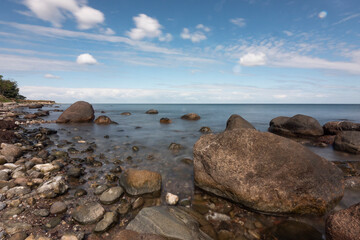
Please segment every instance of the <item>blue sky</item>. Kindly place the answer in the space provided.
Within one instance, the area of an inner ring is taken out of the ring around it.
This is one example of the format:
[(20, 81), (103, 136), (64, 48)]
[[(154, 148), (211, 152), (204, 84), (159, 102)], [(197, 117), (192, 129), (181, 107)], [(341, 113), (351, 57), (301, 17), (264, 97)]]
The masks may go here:
[(0, 74), (6, 78), (16, 80), (20, 87), (21, 93), (31, 99), (51, 99), (60, 102), (70, 102), (84, 100), (95, 103), (360, 103), (360, 2), (356, 0), (287, 0), (159, 0), (155, 1), (123, 0), (0, 0)]

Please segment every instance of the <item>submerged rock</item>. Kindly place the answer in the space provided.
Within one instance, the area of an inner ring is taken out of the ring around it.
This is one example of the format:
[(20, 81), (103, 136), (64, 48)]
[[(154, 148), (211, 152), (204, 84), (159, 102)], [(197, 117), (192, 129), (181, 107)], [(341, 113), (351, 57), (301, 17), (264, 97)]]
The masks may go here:
[(119, 187), (113, 187), (104, 191), (101, 195), (99, 199), (102, 204), (111, 204), (115, 202), (120, 198), (124, 191), (123, 192), (123, 188)]
[(315, 119), (309, 116), (299, 114), (290, 118), (288, 117), (283, 117), (283, 116), (272, 119), (270, 123), (269, 132), (275, 133), (281, 135), (292, 137), (318, 137), (323, 135), (324, 131), (322, 127), (319, 122)]
[(167, 238), (175, 239), (188, 240), (208, 240), (212, 239), (200, 229), (200, 224), (191, 215), (184, 211), (180, 208), (160, 206), (161, 207), (155, 207), (143, 208), (134, 219), (130, 222), (126, 228), (128, 230), (132, 230), (139, 233), (146, 233), (155, 234), (163, 236)]
[(211, 133), (212, 131), (210, 127), (209, 127), (203, 126), (205, 127), (201, 127), (199, 131), (202, 133)]
[(151, 110), (146, 111), (146, 114), (158, 114), (158, 110), (153, 109), (149, 109)]
[(190, 113), (186, 114), (180, 117), (182, 118), (180, 119), (189, 120), (195, 121), (200, 119), (200, 116), (198, 114), (194, 113)]
[(112, 124), (116, 124), (116, 122), (114, 122), (108, 117), (104, 115), (99, 116), (98, 118), (96, 118), (94, 122), (97, 124), (102, 125)]
[(323, 240), (322, 235), (322, 234), (313, 227), (305, 223), (289, 220), (287, 220), (266, 230), (266, 231), (264, 235), (264, 239), (290, 240)]
[(95, 118), (94, 114), (94, 110), (92, 106), (92, 105), (87, 102), (83, 101), (78, 101), (73, 104), (67, 109), (62, 113), (56, 121), (57, 123), (61, 123), (78, 122), (78, 123), (85, 122), (92, 122)]
[(224, 130), (231, 130), (244, 128), (255, 129), (255, 127), (250, 123), (239, 115), (235, 114), (234, 114), (230, 116), (230, 117), (227, 121), (226, 125), (226, 129)]
[(103, 232), (107, 230), (113, 225), (115, 224), (118, 219), (118, 214), (115, 212), (106, 212), (102, 220), (99, 222), (97, 224), (94, 230), (94, 232)]
[(125, 172), (123, 172), (120, 178), (120, 184), (124, 187), (126, 192), (131, 195), (139, 195), (147, 193), (151, 193), (155, 192), (160, 191), (162, 179), (160, 174), (159, 173), (146, 170), (127, 169)]
[(360, 202), (348, 208), (334, 213), (328, 216), (326, 220), (325, 233), (326, 231), (326, 239), (331, 240), (356, 240), (360, 239)]
[(334, 145), (334, 149), (340, 151), (348, 152), (354, 154), (360, 154), (360, 131), (344, 131), (336, 136), (335, 138)]
[(90, 202), (83, 205), (78, 206), (73, 212), (72, 215), (73, 219), (82, 224), (91, 224), (97, 222), (104, 216), (105, 210), (99, 203), (95, 202)]
[(161, 118), (160, 121), (161, 124), (168, 124), (172, 123), (172, 120), (168, 118)]
[(203, 135), (194, 146), (194, 172), (195, 184), (205, 190), (242, 204), (254, 210), (273, 213), (289, 213), (321, 215), (332, 209), (343, 196), (344, 189), (341, 170), (325, 159), (319, 156), (300, 144), (288, 139), (269, 133), (264, 133), (249, 129), (226, 131), (217, 135), (213, 134)]

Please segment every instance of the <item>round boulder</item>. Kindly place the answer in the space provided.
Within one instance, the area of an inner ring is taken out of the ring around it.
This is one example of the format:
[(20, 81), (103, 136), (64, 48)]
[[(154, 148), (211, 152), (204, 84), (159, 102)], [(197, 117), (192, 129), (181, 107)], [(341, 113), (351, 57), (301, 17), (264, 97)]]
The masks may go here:
[(78, 101), (73, 104), (62, 113), (56, 121), (58, 123), (73, 123), (92, 122), (95, 118), (94, 114), (94, 110), (92, 106), (92, 105), (87, 102), (83, 101)]
[(326, 235), (326, 239), (331, 240), (356, 240), (360, 239), (360, 203), (354, 205), (347, 209), (341, 210), (329, 215), (326, 220), (325, 229)]
[(161, 118), (160, 121), (161, 124), (168, 124), (172, 123), (172, 120), (168, 118)]
[(202, 189), (232, 200), (258, 211), (273, 213), (287, 213), (321, 215), (334, 207), (342, 198), (344, 191), (341, 170), (325, 159), (317, 155), (302, 145), (294, 141), (269, 133), (264, 133), (249, 129), (242, 129), (223, 132), (217, 135), (213, 134), (202, 135), (194, 146), (194, 172), (195, 184)]
[(354, 123), (347, 121), (333, 121), (326, 123), (323, 127), (325, 134), (330, 135), (335, 135), (344, 131), (360, 131), (360, 124), (358, 123)]
[(255, 127), (250, 123), (239, 115), (235, 114), (234, 114), (230, 116), (230, 117), (227, 121), (226, 125), (226, 129), (224, 130), (231, 130), (243, 128), (255, 129)]
[(158, 110), (153, 109), (149, 109), (151, 110), (146, 111), (146, 114), (158, 114)]
[(180, 117), (182, 118), (180, 119), (189, 120), (195, 121), (200, 119), (200, 116), (198, 114), (194, 113), (190, 113), (186, 114)]
[(315, 119), (309, 116), (299, 114), (290, 118), (288, 117), (279, 117), (272, 119), (270, 123), (269, 132), (275, 133), (281, 135), (292, 137), (318, 137), (324, 135), (324, 131), (322, 127), (319, 122)]
[(335, 138), (334, 145), (334, 149), (340, 151), (348, 152), (354, 154), (360, 154), (360, 131), (344, 131), (336, 136)]
[(119, 187), (113, 187), (106, 190), (101, 194), (99, 199), (102, 204), (111, 204), (115, 202), (120, 198), (124, 191), (123, 192), (123, 188)]
[(160, 174), (159, 173), (146, 170), (127, 169), (121, 176), (120, 179), (120, 184), (124, 187), (126, 192), (131, 195), (139, 195), (143, 194), (156, 192), (160, 191), (162, 179)]
[(114, 122), (108, 117), (104, 115), (100, 115), (102, 116), (97, 117), (94, 122), (97, 124), (102, 125), (112, 124), (116, 123)]
[(82, 224), (91, 224), (99, 221), (104, 216), (105, 212), (105, 210), (99, 203), (95, 202), (90, 202), (83, 205), (78, 206), (73, 212), (72, 215), (73, 219)]

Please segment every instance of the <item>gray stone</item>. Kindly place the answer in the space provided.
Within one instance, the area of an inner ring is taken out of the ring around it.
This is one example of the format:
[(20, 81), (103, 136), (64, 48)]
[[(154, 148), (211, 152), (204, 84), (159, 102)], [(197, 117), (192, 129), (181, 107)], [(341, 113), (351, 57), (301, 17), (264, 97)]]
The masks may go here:
[(35, 209), (34, 211), (33, 209), (33, 214), (37, 216), (45, 217), (49, 216), (50, 212), (46, 209)]
[(67, 207), (65, 203), (60, 201), (56, 201), (58, 202), (55, 202), (51, 205), (50, 209), (50, 213), (53, 214), (58, 214), (63, 213), (67, 211)]
[(177, 207), (168, 207), (162, 206), (160, 207), (155, 207), (143, 208), (134, 219), (130, 222), (126, 228), (128, 230), (132, 230), (139, 233), (147, 233), (160, 235), (169, 238), (173, 239), (190, 240), (208, 240), (213, 239), (200, 230), (200, 225), (191, 215)]
[(96, 195), (99, 195), (103, 193), (103, 192), (109, 188), (107, 185), (101, 185), (97, 187), (96, 187), (94, 191), (95, 196)]
[(1, 170), (0, 173), (0, 180), (8, 181), (9, 179), (9, 175), (7, 171), (5, 171)]
[(3, 202), (0, 202), (0, 211), (1, 211), (6, 208), (7, 204)]
[(59, 175), (57, 176), (56, 176), (50, 180), (42, 184), (37, 190), (37, 191), (39, 194), (43, 194), (50, 197), (54, 197), (58, 195), (64, 194), (67, 191), (68, 187), (66, 181), (63, 176)]
[(4, 227), (7, 234), (12, 235), (18, 232), (24, 232), (28, 231), (32, 229), (32, 225), (27, 223), (19, 222), (5, 222)]
[(98, 222), (94, 230), (94, 232), (104, 232), (108, 230), (111, 226), (115, 224), (118, 219), (118, 214), (115, 212), (106, 212), (103, 218), (100, 222)]
[(99, 203), (95, 202), (90, 202), (83, 205), (78, 206), (73, 212), (72, 215), (73, 219), (82, 224), (91, 224), (99, 221), (103, 216), (105, 212), (105, 210)]
[(232, 200), (258, 211), (274, 213), (289, 213), (322, 215), (335, 206), (341, 199), (344, 192), (343, 175), (341, 170), (325, 159), (315, 154), (304, 146), (294, 141), (269, 133), (264, 133), (249, 129), (239, 129), (241, 130), (226, 131), (219, 134), (210, 134), (202, 136), (194, 146), (194, 174), (195, 184), (202, 189)]
[(360, 131), (344, 131), (336, 136), (335, 138), (334, 147), (335, 150), (347, 152), (354, 154), (360, 154)]
[(27, 187), (23, 186), (16, 186), (18, 187), (14, 187), (10, 189), (6, 192), (6, 194), (8, 198), (13, 198), (11, 197), (18, 196), (16, 197), (21, 196), (27, 194), (31, 192), (31, 189)]
[(115, 202), (120, 198), (123, 193), (124, 192), (122, 187), (113, 187), (108, 189), (102, 193), (99, 199), (102, 204), (111, 204)]
[(18, 215), (22, 213), (24, 210), (23, 208), (15, 207), (11, 208), (8, 208), (4, 211), (3, 216), (3, 218), (10, 218), (14, 216), (14, 215)]
[(255, 127), (250, 123), (239, 115), (235, 114), (234, 114), (230, 116), (230, 117), (227, 121), (226, 125), (226, 129), (224, 130), (231, 130), (244, 128), (255, 129)]

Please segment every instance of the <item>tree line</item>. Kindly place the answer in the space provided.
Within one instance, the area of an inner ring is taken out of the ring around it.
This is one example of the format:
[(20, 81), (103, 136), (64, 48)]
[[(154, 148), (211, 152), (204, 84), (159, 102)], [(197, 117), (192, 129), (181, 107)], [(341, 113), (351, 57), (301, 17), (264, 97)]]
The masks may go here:
[(23, 99), (27, 98), (19, 94), (19, 89), (16, 81), (7, 80), (3, 79), (3, 77), (4, 76), (0, 75), (0, 95), (1, 95), (9, 99)]

